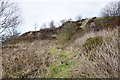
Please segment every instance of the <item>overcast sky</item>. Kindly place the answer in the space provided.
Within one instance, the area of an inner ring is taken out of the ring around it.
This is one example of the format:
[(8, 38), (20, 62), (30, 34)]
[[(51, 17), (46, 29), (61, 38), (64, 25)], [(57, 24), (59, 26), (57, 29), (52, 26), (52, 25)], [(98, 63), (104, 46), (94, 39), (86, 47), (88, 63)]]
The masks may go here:
[(34, 25), (37, 24), (36, 27), (37, 25), (37, 30), (39, 30), (40, 29), (42, 24), (46, 23), (48, 28), (49, 21), (50, 22), (52, 19), (55, 22), (56, 26), (60, 25), (59, 22), (63, 19), (67, 19), (72, 18), (74, 20), (77, 16), (81, 15), (84, 18), (88, 18), (96, 16), (100, 16), (100, 12), (103, 7), (109, 2), (113, 1), (117, 1), (115, 0), (12, 0), (13, 2), (17, 2), (18, 6), (19, 7), (21, 11), (20, 12), (23, 19), (23, 22), (20, 29), (22, 33), (24, 32), (31, 31), (35, 30)]

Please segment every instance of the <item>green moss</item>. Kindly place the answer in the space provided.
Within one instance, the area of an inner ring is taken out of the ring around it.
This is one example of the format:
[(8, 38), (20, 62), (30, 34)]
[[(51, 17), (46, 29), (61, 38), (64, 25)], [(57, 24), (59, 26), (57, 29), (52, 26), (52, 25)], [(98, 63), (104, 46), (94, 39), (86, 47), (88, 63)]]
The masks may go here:
[(88, 51), (94, 49), (98, 46), (101, 46), (103, 41), (102, 37), (100, 36), (95, 36), (97, 37), (90, 38), (89, 37), (86, 41), (83, 45), (83, 47), (86, 48), (84, 49)]
[(56, 55), (54, 54), (60, 53), (61, 49), (51, 49), (50, 51), (51, 55)]
[(70, 70), (73, 66), (77, 66), (75, 65), (76, 63), (75, 62), (77, 61), (73, 60), (69, 60), (73, 57), (73, 55), (76, 53), (73, 51), (69, 53), (67, 53), (67, 52), (60, 49), (52, 49), (51, 51), (50, 49), (50, 53), (53, 55), (57, 55), (60, 56), (60, 62), (63, 61), (63, 63), (57, 65), (55, 64), (51, 64), (48, 70), (50, 70), (48, 72), (50, 73), (45, 77), (48, 78), (54, 78), (65, 77), (69, 77), (69, 71), (67, 70)]
[(77, 62), (75, 60), (71, 60), (70, 63), (71, 64), (75, 64)]
[[(69, 71), (67, 70), (70, 70), (71, 66), (75, 66), (72, 64), (76, 61), (69, 61), (71, 62), (65, 61), (64, 63), (59, 65), (51, 64), (51, 65), (49, 69), (50, 72), (49, 72), (48, 76), (45, 77), (50, 78), (52, 77), (53, 78), (65, 77), (69, 77)], [(67, 64), (66, 65), (66, 63), (67, 63)]]
[(57, 65), (52, 64), (50, 67), (52, 73), (57, 73), (59, 71), (59, 67), (55, 66)]
[(63, 55), (62, 54), (61, 59), (66, 59), (67, 57), (67, 55)]
[(63, 68), (67, 68), (68, 66), (64, 63), (65, 64), (61, 64), (60, 67)]
[(50, 72), (48, 76), (47, 77), (49, 78), (54, 77), (52, 78), (57, 78), (65, 76), (68, 76), (69, 73), (66, 71), (66, 67), (68, 69), (69, 68), (68, 65), (64, 64), (62, 64), (58, 66), (57, 66), (54, 64), (53, 63), (50, 67)]
[(18, 78), (18, 77), (22, 76), (22, 73), (14, 73), (13, 76)]
[(63, 51), (59, 53), (62, 55), (66, 55), (66, 53), (67, 52)]
[(58, 75), (59, 70), (60, 71), (59, 67), (54, 64), (51, 64), (50, 67), (50, 72), (48, 76), (45, 77), (51, 78), (49, 77), (54, 77), (57, 73)]
[(57, 78), (64, 77), (64, 78), (69, 77), (70, 74), (66, 71), (64, 70), (60, 72), (57, 76)]

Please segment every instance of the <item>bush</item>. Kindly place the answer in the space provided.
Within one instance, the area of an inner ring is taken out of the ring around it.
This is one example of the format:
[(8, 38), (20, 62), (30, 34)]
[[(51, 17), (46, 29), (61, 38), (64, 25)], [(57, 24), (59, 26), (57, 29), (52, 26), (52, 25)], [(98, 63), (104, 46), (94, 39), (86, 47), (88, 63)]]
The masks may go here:
[(59, 34), (57, 38), (61, 41), (64, 42), (71, 40), (74, 34), (75, 28), (74, 29), (74, 24), (70, 23), (66, 23), (64, 26), (63, 31)]
[(74, 33), (74, 25), (72, 23), (68, 23), (68, 25), (67, 23), (65, 27), (64, 25), (64, 29), (66, 34), (66, 40), (70, 40), (72, 37)]
[(100, 47), (102, 44), (103, 40), (101, 36), (95, 36), (97, 37), (90, 38), (89, 37), (86, 41), (83, 45), (83, 46), (87, 52), (90, 50), (94, 49), (95, 48), (99, 45)]
[[(118, 60), (118, 56), (119, 54), (118, 49), (119, 51), (118, 47), (119, 43), (118, 45), (118, 31), (117, 29), (112, 32), (110, 31), (102, 31), (102, 34), (105, 34), (103, 35), (101, 35), (101, 34), (100, 32), (99, 36), (104, 36), (102, 37), (103, 41), (102, 39), (102, 45), (97, 48), (99, 49), (94, 49), (90, 51), (89, 50), (89, 54), (85, 52), (82, 52), (80, 58), (81, 59), (79, 63), (81, 63), (82, 67), (81, 66), (77, 68), (82, 70), (79, 71), (84, 73), (86, 74), (81, 74), (82, 76), (86, 78), (86, 77), (93, 78), (118, 78), (118, 66), (119, 68), (118, 63), (119, 65)], [(106, 34), (107, 34), (109, 35), (106, 36)], [(90, 76), (87, 75), (89, 74)], [(92, 57), (91, 55), (92, 53)], [(82, 54), (83, 53), (85, 54)], [(87, 54), (89, 55), (86, 55)]]

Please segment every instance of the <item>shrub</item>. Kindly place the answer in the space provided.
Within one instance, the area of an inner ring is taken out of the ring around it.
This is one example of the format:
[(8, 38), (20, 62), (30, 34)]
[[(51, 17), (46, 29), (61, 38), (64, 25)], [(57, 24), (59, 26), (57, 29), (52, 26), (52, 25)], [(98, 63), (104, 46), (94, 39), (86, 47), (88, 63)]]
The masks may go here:
[(64, 25), (64, 30), (59, 34), (57, 38), (62, 42), (65, 42), (71, 40), (74, 34), (74, 30), (75, 32), (74, 28), (74, 24), (70, 23), (68, 23)]
[[(81, 75), (86, 78), (86, 77), (93, 78), (118, 78), (118, 66), (119, 68), (118, 63), (119, 65), (118, 60), (118, 56), (119, 54), (118, 49), (119, 51), (118, 44), (119, 46), (118, 41), (118, 32), (117, 28), (114, 32), (106, 31), (104, 32), (102, 31), (104, 35), (99, 34), (100, 36), (104, 36), (101, 38), (103, 38), (102, 45), (98, 48), (100, 49), (94, 49), (89, 52), (89, 54), (93, 54), (94, 54), (94, 58), (92, 55), (92, 59), (94, 60), (90, 60), (91, 55), (90, 56), (86, 56), (87, 52), (86, 54), (81, 54), (80, 59), (81, 59), (79, 63), (81, 63), (82, 67), (81, 66), (77, 68), (82, 70), (79, 71), (84, 73), (86, 73)], [(112, 37), (111, 38), (111, 39), (108, 38)], [(87, 75), (89, 74), (90, 76)], [(115, 31), (115, 35), (114, 33)], [(106, 35), (107, 34), (109, 35)]]
[(101, 36), (95, 36), (97, 37), (90, 38), (89, 37), (83, 45), (83, 47), (84, 47), (86, 51), (91, 50), (97, 47), (98, 45), (101, 46), (103, 41)]
[(68, 23), (68, 25), (67, 23), (65, 27), (64, 27), (66, 35), (66, 40), (70, 40), (72, 37), (74, 33), (74, 25), (72, 23)]

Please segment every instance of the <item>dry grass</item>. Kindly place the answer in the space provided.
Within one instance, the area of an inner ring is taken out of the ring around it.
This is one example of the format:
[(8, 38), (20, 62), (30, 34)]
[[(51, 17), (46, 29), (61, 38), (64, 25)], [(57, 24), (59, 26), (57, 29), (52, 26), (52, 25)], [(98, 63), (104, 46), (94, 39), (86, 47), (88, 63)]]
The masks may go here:
[[(87, 33), (80, 38), (76, 39), (74, 43), (66, 44), (68, 45), (63, 45), (59, 44), (57, 40), (41, 40), (39, 41), (37, 40), (31, 43), (27, 42), (17, 44), (15, 45), (19, 47), (17, 48), (7, 48), (3, 49), (2, 55), (3, 69), (2, 77), (37, 77), (41, 78), (45, 77), (52, 78), (59, 78), (57, 77), (66, 78), (78, 77), (95, 78), (109, 78), (113, 77), (117, 78), (118, 77), (117, 73), (118, 65), (118, 58), (117, 60), (118, 52), (118, 33), (116, 28), (115, 30), (111, 31), (107, 31), (93, 32)], [(92, 50), (87, 53), (83, 50), (82, 46), (88, 38), (92, 37), (96, 37), (94, 36), (101, 36), (103, 37), (103, 41), (102, 46), (96, 48)]]
[[(47, 60), (48, 56), (49, 58), (49, 54), (48, 52), (49, 48), (54, 47), (54, 44), (50, 44), (49, 42), (51, 41), (48, 40), (44, 41), (37, 41), (30, 43), (27, 42), (19, 44), (16, 45), (20, 47), (19, 48), (3, 49), (3, 56), (2, 54), (3, 58), (2, 57), (3, 61), (3, 77), (17, 77), (12, 75), (16, 73), (22, 73), (23, 76), (29, 73), (30, 72), (31, 72), (37, 69), (40, 70), (42, 69), (43, 70), (45, 69), (45, 60), (46, 62), (50, 60)], [(44, 75), (40, 76), (43, 77), (44, 77)], [(45, 72), (42, 72), (42, 73), (43, 74)], [(39, 69), (40, 67), (41, 69)], [(49, 46), (50, 45), (52, 46)]]
[[(117, 78), (118, 76), (118, 54), (119, 56), (118, 51), (118, 29), (113, 30), (115, 31), (105, 31), (95, 32), (91, 32), (87, 34), (86, 34), (81, 38), (76, 40), (77, 45), (79, 42), (79, 45), (84, 44), (85, 40), (91, 37), (100, 36), (104, 37), (103, 38), (103, 42), (102, 46), (92, 50), (93, 51), (89, 51), (89, 54), (84, 51), (81, 52), (81, 54), (79, 64), (80, 64), (78, 68), (79, 71), (81, 76), (84, 77), (89, 77), (94, 78), (92, 77), (97, 78), (95, 77), (100, 78)], [(89, 55), (86, 55), (87, 54)]]
[[(103, 44), (100, 48), (101, 49), (94, 50), (90, 52), (89, 51), (89, 56), (86, 56), (85, 53), (81, 55), (81, 58), (80, 63), (81, 63), (83, 67), (80, 66), (80, 67), (84, 73), (89, 74), (90, 77), (104, 78), (108, 78), (113, 77), (111, 78), (118, 77), (117, 73), (118, 67), (118, 58), (117, 60), (118, 54), (118, 48), (116, 47), (117, 45), (116, 43), (118, 42), (116, 41), (112, 43), (107, 43), (105, 40)], [(91, 60), (92, 59), (91, 56), (93, 57), (94, 56), (93, 60), (95, 61)], [(87, 74), (86, 77), (88, 77)]]

